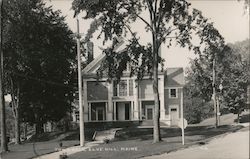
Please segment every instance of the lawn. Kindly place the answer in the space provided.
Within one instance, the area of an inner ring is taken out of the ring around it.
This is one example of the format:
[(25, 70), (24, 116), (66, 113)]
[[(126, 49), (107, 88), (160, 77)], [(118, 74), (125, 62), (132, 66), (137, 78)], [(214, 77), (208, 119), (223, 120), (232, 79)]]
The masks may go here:
[[(162, 142), (156, 144), (152, 144), (152, 135), (153, 131), (152, 128), (125, 128), (117, 131), (115, 140), (108, 144), (103, 144), (85, 151), (74, 154), (68, 157), (71, 159), (85, 158), (88, 159), (107, 158), (130, 159), (153, 155), (177, 150), (178, 149), (187, 147), (199, 143), (203, 144), (208, 141), (213, 137), (224, 134), (228, 132), (233, 132), (239, 130), (243, 127), (239, 125), (231, 125), (234, 121), (234, 118), (230, 120), (230, 125), (224, 125), (216, 129), (210, 125), (213, 123), (214, 119), (209, 119), (209, 121), (206, 121), (206, 125), (203, 124), (199, 125), (191, 125), (185, 129), (185, 147), (181, 143), (181, 130), (178, 128), (162, 128), (161, 132), (163, 140)], [(63, 142), (63, 148), (72, 146), (79, 145), (79, 132), (77, 129), (76, 131), (66, 132), (59, 132), (45, 133), (41, 135), (35, 136), (25, 143), (21, 145), (9, 145), (10, 152), (3, 154), (2, 159), (25, 159), (34, 157), (53, 152), (60, 147), (58, 143)], [(87, 141), (91, 141), (94, 131), (92, 130), (86, 130), (85, 134)], [(249, 114), (250, 113), (242, 115), (241, 122), (249, 122), (250, 117)], [(222, 121), (225, 121), (229, 116), (222, 116)]]
[[(9, 145), (9, 150), (11, 150), (7, 153), (4, 153), (0, 159), (27, 159), (46, 154), (54, 152), (58, 149), (60, 148), (60, 143), (62, 143), (62, 148), (70, 147), (74, 146), (79, 145), (79, 130), (75, 130), (77, 131), (63, 132), (57, 132), (45, 133), (38, 135), (33, 136), (33, 137), (24, 143), (20, 145)], [(88, 143), (92, 138), (93, 134), (93, 132), (91, 131), (87, 131), (86, 129), (85, 133), (86, 139)]]
[[(49, 141), (45, 142), (41, 142), (27, 143), (20, 145), (11, 145), (9, 146), (10, 152), (6, 153), (5, 152), (2, 156), (3, 159), (26, 159), (33, 158), (33, 157), (45, 154), (54, 152), (58, 147), (59, 149), (59, 142), (57, 141)], [(69, 147), (80, 144), (79, 143), (79, 141), (74, 140), (70, 141), (62, 141), (64, 146), (65, 147)]]
[(184, 148), (196, 144), (204, 144), (209, 141), (213, 137), (230, 132), (234, 132), (241, 129), (243, 127), (238, 125), (232, 126), (227, 125), (217, 128), (206, 126), (196, 126), (187, 128), (185, 134), (185, 143), (184, 147), (181, 143), (181, 130), (178, 128), (162, 128), (161, 133), (163, 138), (162, 142), (154, 144), (152, 142), (152, 128), (129, 128), (123, 129), (117, 132), (116, 140), (108, 144), (104, 144), (91, 148), (85, 150), (85, 151), (74, 154), (69, 156), (70, 159), (82, 159), (80, 158), (89, 159), (108, 159), (112, 158), (119, 159), (131, 159), (160, 154), (168, 152), (175, 151), (181, 148)]

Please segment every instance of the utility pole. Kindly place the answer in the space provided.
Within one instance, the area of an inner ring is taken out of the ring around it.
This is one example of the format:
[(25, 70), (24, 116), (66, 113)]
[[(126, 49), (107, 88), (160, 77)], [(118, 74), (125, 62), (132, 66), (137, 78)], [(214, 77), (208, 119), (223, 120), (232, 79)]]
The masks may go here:
[(81, 56), (80, 49), (80, 39), (81, 37), (79, 31), (79, 20), (77, 17), (77, 52), (78, 68), (78, 86), (79, 90), (78, 88), (79, 100), (79, 112), (80, 128), (80, 146), (84, 146), (85, 141), (84, 128), (84, 115), (82, 101), (82, 84), (81, 67), (81, 58), (80, 54)]
[(218, 110), (217, 109), (216, 94), (216, 88), (215, 84), (216, 76), (216, 72), (215, 68), (216, 62), (215, 56), (214, 54), (213, 65), (213, 74), (212, 72), (213, 80), (212, 86), (213, 88), (213, 102), (214, 106), (215, 120), (215, 127), (217, 128), (218, 124), (218, 120), (217, 117), (218, 119), (217, 112)]
[(183, 100), (183, 96), (184, 90), (182, 87), (181, 92), (182, 90), (181, 95), (181, 118), (182, 122), (181, 120), (182, 125), (181, 123), (182, 135), (182, 145), (186, 144), (185, 143), (185, 138), (184, 134), (185, 136), (184, 129), (185, 129), (184, 126), (184, 113)]
[(3, 52), (2, 48), (3, 44), (3, 20), (2, 16), (3, 6), (3, 0), (0, 0), (0, 35), (1, 33), (0, 38), (0, 71), (0, 101), (1, 123), (1, 152), (5, 152), (9, 150), (8, 149), (6, 137), (6, 124), (5, 109), (5, 105), (3, 89)]

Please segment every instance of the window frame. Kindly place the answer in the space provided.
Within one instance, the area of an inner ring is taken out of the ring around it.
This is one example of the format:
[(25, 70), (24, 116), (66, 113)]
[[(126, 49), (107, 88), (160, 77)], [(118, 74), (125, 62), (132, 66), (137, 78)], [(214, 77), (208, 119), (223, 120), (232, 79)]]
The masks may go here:
[[(169, 98), (178, 98), (178, 88), (169, 88)], [(175, 97), (171, 95), (171, 90), (175, 90), (176, 94)]]
[[(134, 80), (129, 78), (127, 79), (121, 79), (119, 83), (115, 82), (114, 81), (113, 89), (114, 93), (113, 94), (114, 97), (130, 97), (134, 95)], [(120, 91), (121, 83), (122, 81), (126, 82), (124, 83), (126, 86), (127, 87), (123, 90), (126, 90), (126, 95), (120, 95)]]
[[(126, 80), (122, 80), (118, 83), (117, 92), (117, 96), (120, 97), (124, 97), (128, 96), (128, 92), (129, 94), (128, 89), (128, 80), (124, 79)], [(124, 95), (120, 95), (120, 87), (122, 86), (121, 83), (123, 81), (124, 81), (124, 85), (126, 85), (126, 88), (124, 88), (124, 92), (127, 92), (123, 94), (126, 94)]]

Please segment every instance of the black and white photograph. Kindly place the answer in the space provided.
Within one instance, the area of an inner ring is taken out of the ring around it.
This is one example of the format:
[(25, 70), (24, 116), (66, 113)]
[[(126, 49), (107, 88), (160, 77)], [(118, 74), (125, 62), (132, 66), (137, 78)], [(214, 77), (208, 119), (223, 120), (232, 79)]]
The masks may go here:
[(0, 159), (250, 159), (250, 123), (250, 26), (249, 16), (250, 0), (244, 0), (0, 0)]

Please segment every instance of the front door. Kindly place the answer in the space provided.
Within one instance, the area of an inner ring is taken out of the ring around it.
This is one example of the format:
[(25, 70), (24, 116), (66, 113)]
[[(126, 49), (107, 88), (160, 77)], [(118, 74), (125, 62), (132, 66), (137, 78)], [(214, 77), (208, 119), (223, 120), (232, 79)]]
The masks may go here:
[(96, 109), (96, 117), (97, 121), (101, 121), (104, 120), (104, 108), (100, 107)]
[(178, 106), (172, 106), (174, 107), (170, 107), (170, 113), (171, 121), (171, 125), (177, 125), (179, 120), (178, 113)]
[(154, 109), (153, 106), (146, 106), (146, 119), (149, 120), (153, 120), (154, 113)]
[(117, 113), (116, 114), (116, 119), (122, 121), (126, 120), (130, 120), (131, 118), (131, 108), (130, 103), (126, 102), (117, 102), (116, 109)]

